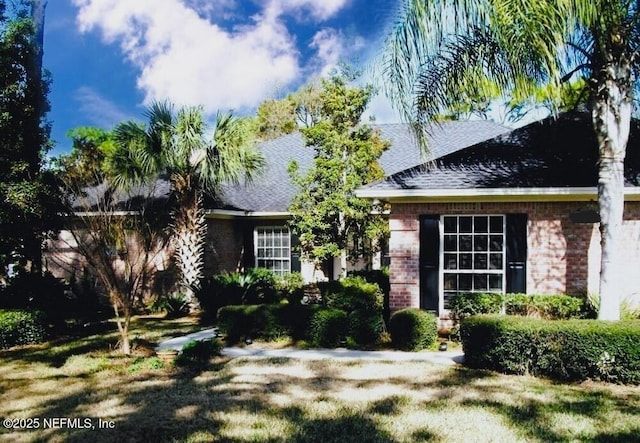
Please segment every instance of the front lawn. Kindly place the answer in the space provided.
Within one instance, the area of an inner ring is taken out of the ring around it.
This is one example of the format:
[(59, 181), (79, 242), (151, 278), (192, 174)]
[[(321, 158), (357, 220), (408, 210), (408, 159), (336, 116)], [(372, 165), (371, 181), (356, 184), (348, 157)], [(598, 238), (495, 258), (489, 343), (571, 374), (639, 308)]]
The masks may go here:
[[(163, 368), (158, 358), (141, 356), (126, 359), (108, 349), (118, 335), (111, 333), (1, 352), (0, 381), (0, 418), (40, 418), (39, 429), (30, 431), (0, 429), (0, 441), (285, 441), (360, 442), (383, 441), (401, 442), (428, 441), (454, 442), (483, 441), (633, 441), (640, 439), (640, 388), (597, 383), (563, 384), (529, 377), (509, 376), (480, 371), (422, 363), (265, 360), (261, 361), (215, 358), (206, 370)], [(197, 326), (187, 321), (136, 319), (132, 336), (155, 342), (177, 333), (191, 332)], [(86, 417), (96, 429), (70, 429), (72, 422), (47, 422), (57, 426), (44, 429), (44, 417)], [(98, 419), (105, 423), (113, 422), (113, 429), (98, 429)]]

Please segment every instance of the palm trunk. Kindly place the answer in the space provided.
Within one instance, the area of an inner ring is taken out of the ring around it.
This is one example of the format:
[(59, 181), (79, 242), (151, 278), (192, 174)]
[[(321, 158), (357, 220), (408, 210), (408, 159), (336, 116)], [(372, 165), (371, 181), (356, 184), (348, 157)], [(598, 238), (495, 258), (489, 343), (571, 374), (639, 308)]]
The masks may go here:
[[(631, 66), (623, 56), (614, 60), (607, 59), (600, 70), (594, 71), (595, 81), (594, 100), (592, 110), (592, 119), (599, 147), (598, 201), (600, 215), (601, 253), (599, 320), (620, 320), (621, 291), (619, 269), (619, 259), (621, 247), (622, 226), (624, 206), (624, 161), (630, 126), (631, 114)], [(609, 55), (616, 52), (609, 51)]]
[(200, 280), (203, 276), (205, 239), (206, 233), (206, 221), (204, 211), (202, 207), (202, 196), (196, 192), (190, 192), (184, 198), (176, 212), (174, 223), (176, 246), (176, 259), (181, 277), (181, 286), (192, 312), (199, 310), (200, 306), (195, 294), (200, 285)]

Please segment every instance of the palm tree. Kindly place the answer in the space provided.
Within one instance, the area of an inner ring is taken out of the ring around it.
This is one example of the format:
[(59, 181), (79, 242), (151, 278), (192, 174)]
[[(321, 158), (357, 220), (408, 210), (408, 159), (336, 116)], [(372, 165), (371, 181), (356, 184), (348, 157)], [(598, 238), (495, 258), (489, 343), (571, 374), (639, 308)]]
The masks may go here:
[(576, 75), (582, 75), (589, 86), (589, 104), (593, 126), (599, 146), (599, 168), (598, 193), (602, 255), (600, 279), (600, 319), (616, 320), (620, 317), (619, 280), (616, 275), (624, 202), (624, 183), (623, 168), (638, 70), (640, 3), (630, 0), (406, 0), (401, 15), (387, 41), (383, 58), (384, 77), (388, 94), (415, 128), (421, 141), (430, 121), (443, 109), (451, 108), (465, 94), (477, 93), (487, 79), (496, 83), (504, 94), (530, 98), (544, 84), (551, 99), (558, 99), (562, 84)]
[(134, 122), (124, 122), (115, 127), (116, 152), (110, 157), (108, 167), (115, 173), (117, 185), (123, 186), (155, 180), (162, 175), (167, 176), (171, 186), (171, 196), (176, 205), (173, 215), (172, 230), (177, 264), (180, 274), (180, 284), (192, 308), (197, 310), (198, 304), (194, 294), (203, 275), (206, 223), (203, 202), (205, 194), (215, 197), (219, 192), (223, 183), (237, 183), (245, 176), (249, 181), (260, 171), (264, 163), (262, 156), (254, 149), (250, 133), (243, 121), (228, 113), (217, 114), (213, 136), (209, 142), (206, 138), (207, 128), (201, 107), (183, 107), (176, 113), (172, 105), (166, 102), (155, 102), (146, 110), (147, 126)]

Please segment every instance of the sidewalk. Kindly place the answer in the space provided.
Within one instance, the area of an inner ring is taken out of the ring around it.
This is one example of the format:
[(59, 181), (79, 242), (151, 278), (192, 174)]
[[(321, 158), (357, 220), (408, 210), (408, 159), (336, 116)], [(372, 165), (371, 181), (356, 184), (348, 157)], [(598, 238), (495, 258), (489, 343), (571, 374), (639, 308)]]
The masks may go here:
[[(440, 352), (426, 351), (420, 352), (384, 351), (365, 351), (340, 348), (336, 349), (298, 349), (294, 348), (272, 349), (265, 349), (255, 345), (250, 345), (246, 347), (225, 347), (222, 351), (223, 355), (233, 358), (253, 358), (257, 359), (268, 358), (286, 358), (308, 360), (320, 360), (324, 359), (347, 360), (388, 361), (423, 361), (446, 365), (452, 365), (461, 364), (464, 360), (463, 352), (451, 351)], [(212, 328), (183, 336), (170, 339), (159, 344), (155, 350), (175, 349), (180, 351), (187, 342), (193, 340), (204, 340), (218, 336), (219, 332), (217, 328)]]

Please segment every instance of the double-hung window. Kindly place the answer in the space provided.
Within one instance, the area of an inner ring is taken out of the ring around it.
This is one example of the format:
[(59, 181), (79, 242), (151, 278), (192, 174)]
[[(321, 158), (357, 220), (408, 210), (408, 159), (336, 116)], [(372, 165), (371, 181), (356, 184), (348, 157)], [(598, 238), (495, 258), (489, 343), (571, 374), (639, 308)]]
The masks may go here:
[(505, 243), (505, 215), (444, 215), (442, 219), (443, 232), (442, 255), (442, 269), (444, 304), (444, 308), (448, 310), (448, 300), (456, 294), (474, 292), (488, 292), (503, 293), (505, 289), (505, 266), (506, 260)]
[(256, 247), (255, 252), (256, 262), (256, 266), (268, 269), (281, 276), (291, 272), (291, 248), (290, 233), (288, 228), (283, 226), (261, 226), (256, 228), (255, 233), (255, 243)]

